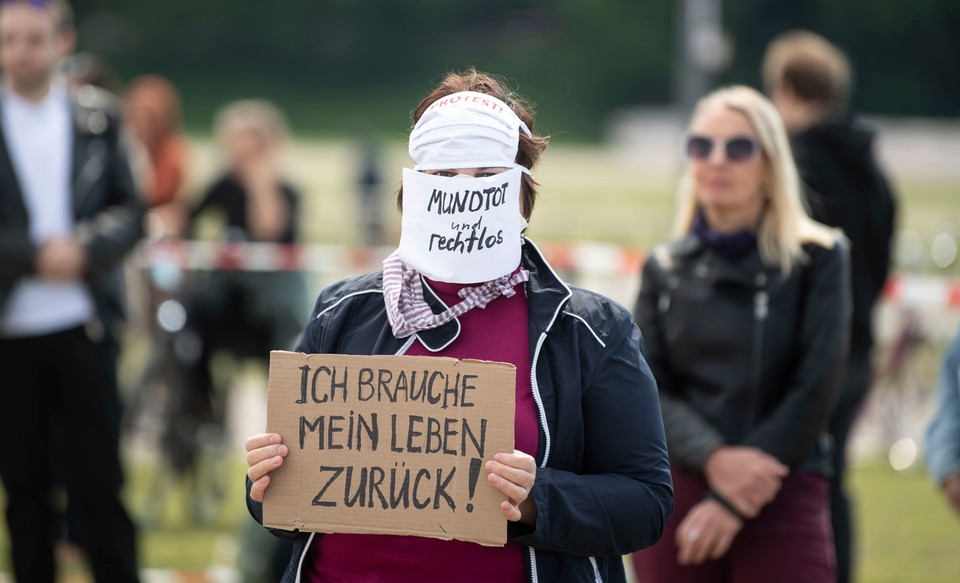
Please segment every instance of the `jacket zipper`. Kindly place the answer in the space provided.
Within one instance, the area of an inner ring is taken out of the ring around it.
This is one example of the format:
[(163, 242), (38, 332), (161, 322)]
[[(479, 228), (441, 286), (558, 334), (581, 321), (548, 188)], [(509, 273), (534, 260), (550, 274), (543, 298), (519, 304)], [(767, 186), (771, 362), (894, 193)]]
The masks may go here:
[(595, 581), (597, 583), (603, 583), (603, 580), (599, 571), (598, 565), (595, 556), (590, 556), (589, 559), (594, 571)]
[[(302, 566), (305, 558), (308, 552), (313, 539), (316, 533), (311, 533), (299, 559), (295, 582), (296, 583), (300, 583), (301, 581)], [(406, 353), (411, 345), (416, 341), (418, 335), (414, 334), (409, 337), (409, 338), (398, 351), (394, 355), (402, 355)]]
[(769, 293), (764, 289), (759, 289), (754, 296), (754, 322), (753, 345), (753, 363), (751, 383), (751, 402), (749, 422), (751, 428), (755, 425), (760, 405), (760, 385), (762, 373), (763, 344), (765, 323), (769, 313)]
[[(545, 467), (550, 453), (551, 439), (543, 405), (536, 378), (536, 371), (537, 363), (542, 346), (546, 338), (546, 332), (543, 332), (538, 339), (531, 365), (531, 387), (532, 391), (538, 411), (539, 420), (545, 436), (545, 447), (543, 459), (540, 465), (541, 468)], [(539, 581), (537, 573), (535, 548), (528, 547), (531, 571), (531, 579), (532, 583), (536, 583)]]
[(310, 533), (310, 534), (298, 561), (298, 566), (296, 576), (295, 583), (300, 583), (303, 563), (311, 545), (316, 533)]
[[(531, 365), (531, 388), (538, 410), (539, 422), (544, 431), (545, 441), (545, 446), (543, 459), (539, 467), (545, 468), (549, 458), (551, 443), (551, 438), (543, 404), (536, 377), (537, 364), (542, 346), (547, 337), (547, 333), (551, 330), (567, 300), (571, 297), (572, 293), (567, 286), (563, 284), (568, 294), (557, 308), (548, 324), (538, 339)], [(538, 583), (536, 552), (533, 547), (528, 547), (531, 572), (531, 583)], [(551, 269), (552, 272), (559, 282), (559, 278)]]

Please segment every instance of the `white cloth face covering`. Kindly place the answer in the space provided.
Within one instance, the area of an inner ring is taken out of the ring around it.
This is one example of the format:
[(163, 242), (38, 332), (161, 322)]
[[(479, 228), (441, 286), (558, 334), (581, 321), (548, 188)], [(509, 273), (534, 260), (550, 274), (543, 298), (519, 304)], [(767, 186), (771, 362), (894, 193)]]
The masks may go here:
[(527, 224), (520, 212), (520, 187), (522, 175), (520, 169), (516, 168), (491, 176), (479, 178), (463, 175), (448, 177), (431, 175), (405, 168), (403, 172), (403, 211), (398, 255), (406, 265), (433, 280), (451, 283), (474, 283), (490, 281), (511, 273), (520, 263), (523, 230)]
[(527, 169), (515, 163), (519, 142), (519, 132), (523, 131), (530, 137), (530, 131), (525, 124), (506, 103), (492, 96), (475, 92), (459, 92), (437, 100), (424, 112), (411, 133), (409, 140), (409, 152), (415, 163), (414, 170), (447, 170), (451, 169), (500, 167), (519, 168), (528, 173)]

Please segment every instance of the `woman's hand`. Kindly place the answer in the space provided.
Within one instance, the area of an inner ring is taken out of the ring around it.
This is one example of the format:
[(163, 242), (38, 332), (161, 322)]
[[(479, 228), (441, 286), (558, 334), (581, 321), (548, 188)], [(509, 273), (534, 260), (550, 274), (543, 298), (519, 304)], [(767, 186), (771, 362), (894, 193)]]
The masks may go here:
[(782, 481), (789, 473), (789, 468), (772, 456), (754, 447), (724, 446), (714, 451), (708, 458), (704, 466), (704, 473), (711, 488), (731, 504), (744, 516), (751, 518), (755, 517), (763, 507), (774, 499), (781, 487)]
[(269, 473), (282, 465), (283, 459), (288, 453), (288, 448), (281, 443), (282, 439), (280, 435), (275, 433), (266, 433), (250, 437), (246, 443), (248, 469), (247, 474), (252, 483), (250, 493), (251, 499), (262, 503), (265, 490), (269, 484), (270, 480)]
[(515, 449), (512, 454), (496, 453), (493, 460), (486, 462), (486, 469), (490, 472), (487, 477), (490, 484), (509, 498), (500, 504), (501, 513), (510, 521), (518, 522), (530, 526), (534, 525), (536, 521), (536, 507), (534, 501), (529, 495), (536, 479), (536, 462), (532, 456)]
[(676, 535), (676, 544), (678, 548), (677, 562), (681, 565), (699, 565), (709, 559), (715, 560), (723, 557), (729, 549), (735, 537), (742, 528), (743, 522), (732, 514), (718, 502), (711, 499), (707, 499), (694, 506), (679, 525)]

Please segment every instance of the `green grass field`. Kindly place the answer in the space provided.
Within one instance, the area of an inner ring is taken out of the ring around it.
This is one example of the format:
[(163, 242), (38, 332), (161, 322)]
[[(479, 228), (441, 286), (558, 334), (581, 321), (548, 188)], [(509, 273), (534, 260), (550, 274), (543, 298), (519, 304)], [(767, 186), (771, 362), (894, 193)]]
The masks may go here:
[(851, 472), (850, 489), (857, 497), (856, 504), (857, 518), (860, 531), (859, 560), (860, 581), (864, 583), (953, 583), (960, 580), (960, 518), (953, 514), (939, 492), (926, 475), (918, 470), (905, 473), (897, 473), (884, 463), (873, 462), (857, 465)]
[[(860, 583), (955, 583), (960, 573), (960, 518), (951, 513), (939, 493), (919, 469), (899, 474), (880, 461), (872, 460), (855, 465), (851, 472), (851, 488), (855, 495), (860, 538), (858, 547)], [(129, 479), (128, 499), (140, 526), (140, 543), (142, 567), (153, 569), (171, 569), (200, 572), (213, 566), (230, 567), (250, 552), (242, 546), (249, 520), (243, 502), (243, 462), (239, 460), (233, 465), (231, 486), (218, 512), (208, 524), (200, 526), (191, 523), (185, 489), (180, 485), (170, 491), (162, 521), (149, 527), (143, 525), (143, 516), (155, 501), (144, 500), (150, 484), (156, 476), (155, 468), (143, 465), (133, 466)], [(0, 572), (9, 572), (8, 542), (5, 529), (0, 527)], [(62, 580), (72, 583), (88, 581), (77, 562), (71, 562)]]

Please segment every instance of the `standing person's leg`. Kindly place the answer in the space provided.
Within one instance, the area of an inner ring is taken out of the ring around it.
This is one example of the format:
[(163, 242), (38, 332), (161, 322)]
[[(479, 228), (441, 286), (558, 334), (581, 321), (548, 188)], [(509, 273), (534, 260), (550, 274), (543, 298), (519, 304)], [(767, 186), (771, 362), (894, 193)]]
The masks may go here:
[(52, 379), (43, 358), (50, 348), (44, 337), (19, 339), (0, 339), (0, 372), (2, 372), (4, 389), (0, 409), (0, 443), (6, 444), (0, 459), (0, 473), (6, 493), (6, 512), (15, 580), (21, 583), (54, 583), (53, 540), (51, 530), (52, 520), (48, 428), (48, 414), (51, 398)]
[(83, 535), (81, 540), (97, 582), (137, 582), (135, 529), (120, 499), (122, 473), (119, 460), (116, 427), (111, 418), (111, 385), (109, 377), (115, 374), (114, 367), (106, 367), (102, 354), (80, 327), (61, 334), (58, 352), (60, 364), (58, 368), (63, 394), (63, 413), (69, 500)]
[(870, 361), (868, 356), (850, 358), (848, 362), (842, 389), (830, 426), (830, 431), (834, 444), (833, 473), (830, 479), (830, 497), (831, 517), (837, 565), (837, 583), (849, 583), (852, 579), (854, 552), (853, 511), (851, 501), (845, 486), (847, 462), (847, 445), (850, 433), (871, 383)]
[(120, 388), (116, 373), (117, 364), (119, 360), (120, 348), (119, 342), (108, 334), (103, 340), (96, 343), (97, 349), (108, 373), (108, 418), (114, 438), (119, 447), (121, 431), (121, 425), (124, 412), (123, 402), (120, 395)]
[[(67, 482), (65, 467), (66, 459), (64, 443), (65, 439), (63, 418), (64, 412), (61, 404), (53, 410), (51, 432), (53, 458), (51, 466), (53, 474), (53, 482), (58, 489), (65, 489)], [(66, 542), (73, 546), (82, 547), (87, 546), (84, 537), (83, 525), (78, 523), (75, 512), (68, 498), (65, 512), (54, 517), (54, 543), (60, 542), (65, 527)], [(107, 408), (109, 420), (113, 434), (114, 443), (119, 447), (119, 440), (123, 407), (120, 397), (118, 382), (115, 375), (108, 375), (109, 393)], [(115, 370), (119, 355), (119, 345), (117, 341), (108, 336), (95, 344), (107, 370)]]
[(810, 473), (795, 473), (784, 480), (782, 489), (774, 501), (764, 508), (756, 518), (747, 522), (728, 553), (732, 583), (753, 583), (771, 581), (782, 583), (834, 583), (836, 575), (833, 542), (831, 537), (828, 494), (829, 484), (825, 477)]
[(678, 549), (675, 540), (677, 529), (682, 520), (695, 505), (703, 500), (707, 490), (706, 484), (702, 478), (690, 472), (674, 469), (672, 473), (674, 489), (674, 510), (668, 520), (663, 535), (658, 543), (647, 549), (633, 553), (631, 557), (637, 583), (723, 583), (727, 582), (725, 560), (709, 561), (699, 566), (682, 566), (677, 563)]

